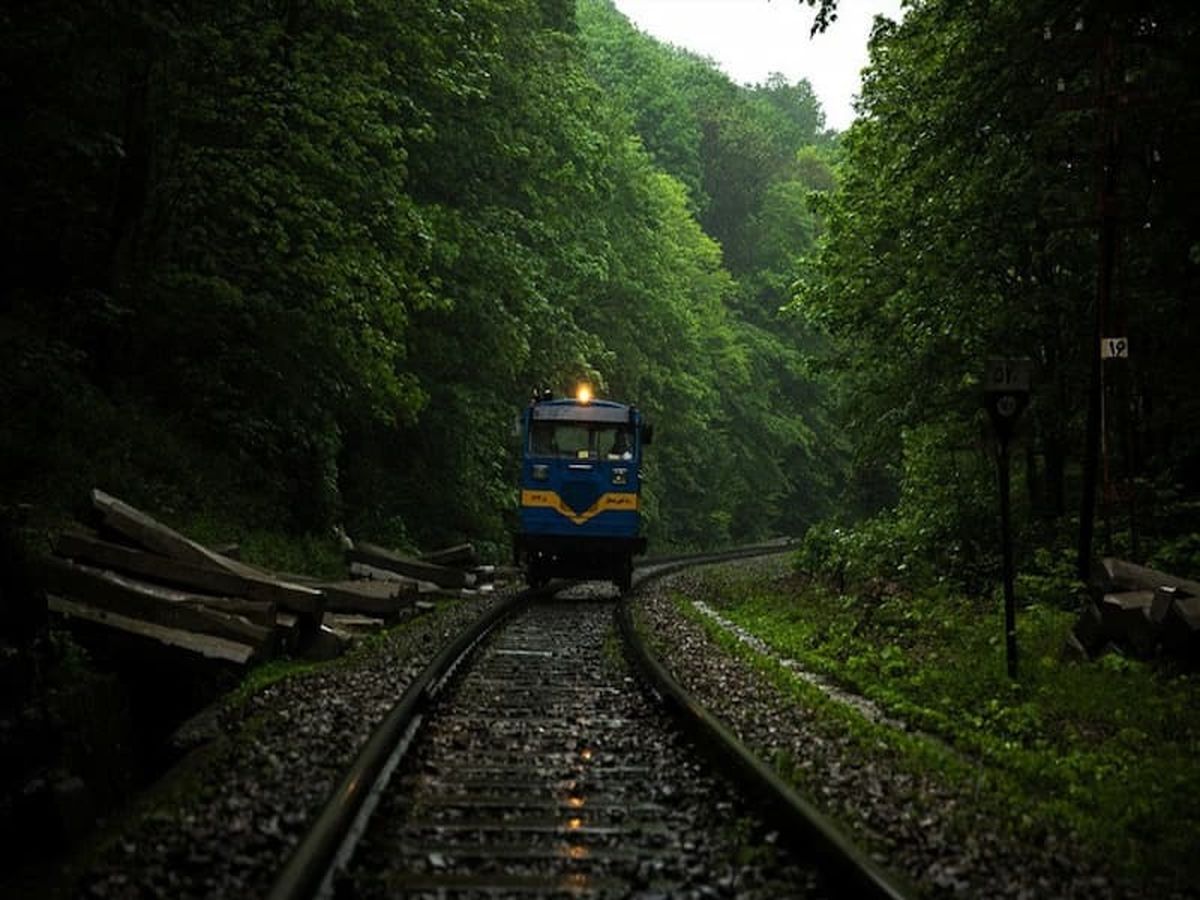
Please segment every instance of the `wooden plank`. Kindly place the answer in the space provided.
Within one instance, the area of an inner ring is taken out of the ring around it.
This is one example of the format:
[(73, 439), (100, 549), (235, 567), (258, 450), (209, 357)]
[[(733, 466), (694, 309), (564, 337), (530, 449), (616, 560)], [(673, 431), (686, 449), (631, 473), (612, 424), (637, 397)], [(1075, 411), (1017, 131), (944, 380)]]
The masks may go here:
[(478, 558), (473, 543), (463, 543), (457, 545), (420, 554), (420, 560), (437, 565), (447, 566), (470, 567), (478, 564)]
[(415, 589), (424, 584), (431, 586), (432, 582), (425, 582), (406, 576), (394, 571), (359, 562), (349, 562), (349, 571), (354, 580), (361, 582), (375, 582), (394, 583)]
[[(352, 574), (356, 566), (363, 571), (362, 577), (332, 581), (309, 576), (291, 573), (281, 576), (292, 582), (302, 584), (321, 591), (326, 597), (327, 602), (326, 609), (331, 612), (334, 608), (328, 605), (331, 593), (341, 592), (374, 599), (383, 599), (401, 597), (407, 594), (416, 593), (420, 581), (385, 570), (379, 570), (352, 564)], [(380, 577), (370, 578), (366, 571)]]
[(1164, 621), (1164, 646), (1174, 653), (1190, 657), (1194, 660), (1200, 659), (1200, 596), (1193, 597), (1174, 597)]
[(279, 607), (312, 619), (318, 624), (324, 609), (324, 598), (319, 589), (283, 581), (266, 579), (244, 574), (241, 594), (248, 599), (264, 602), (273, 602)]
[(221, 637), (174, 628), (124, 615), (53, 594), (47, 594), (48, 608), (53, 612), (81, 620), (95, 623), (187, 650), (209, 658), (224, 660), (244, 665), (257, 657), (257, 647)]
[(352, 562), (364, 563), (373, 567), (391, 570), (410, 577), (435, 583), (443, 587), (458, 588), (467, 587), (474, 582), (474, 577), (460, 570), (432, 564), (408, 557), (380, 547), (365, 543), (360, 543), (346, 551), (346, 558)]
[(75, 532), (65, 532), (59, 535), (55, 545), (55, 554), (82, 562), (194, 590), (209, 592), (221, 596), (197, 597), (194, 601), (211, 608), (243, 616), (252, 622), (266, 626), (274, 625), (277, 605), (271, 600), (241, 599), (247, 581), (241, 576), (215, 569), (199, 566), (101, 540), (93, 536)]
[(351, 574), (358, 583), (369, 582), (397, 583), (406, 586), (420, 594), (444, 593), (447, 589), (429, 581), (418, 580), (387, 569), (382, 569), (362, 563), (350, 563), (349, 569)]
[(142, 546), (164, 556), (202, 566), (225, 569), (218, 554), (189, 539), (130, 505), (95, 488), (92, 492), (92, 504), (102, 515), (106, 525)]
[(1181, 578), (1115, 558), (1103, 558), (1103, 565), (1110, 579), (1118, 586), (1136, 590), (1152, 590), (1161, 586), (1173, 587), (1191, 596), (1200, 596), (1200, 582)]
[(277, 610), (274, 602), (260, 602), (237, 597), (198, 596), (183, 602), (210, 610), (242, 618), (256, 625), (270, 629), (276, 625)]
[(378, 599), (399, 598), (415, 592), (418, 582), (407, 581), (374, 581), (358, 579), (333, 582), (320, 582), (321, 590), (334, 589), (349, 593)]
[(1200, 596), (1183, 598), (1175, 597), (1167, 618), (1178, 622), (1179, 626), (1185, 629), (1190, 633), (1200, 635)]
[(1166, 586), (1160, 586), (1153, 591), (1153, 598), (1150, 609), (1150, 619), (1157, 624), (1162, 624), (1165, 620), (1170, 609), (1175, 600), (1183, 596), (1177, 588)]
[(387, 623), (383, 618), (351, 613), (328, 614), (323, 624), (336, 632), (344, 633), (352, 635), (373, 633), (383, 629)]
[(199, 567), (206, 567), (241, 577), (242, 581), (238, 594), (252, 600), (276, 603), (279, 607), (319, 618), (323, 609), (321, 593), (315, 589), (275, 579), (271, 574), (249, 565), (220, 555), (178, 533), (131, 506), (98, 490), (92, 490), (93, 505), (103, 514), (106, 525), (151, 551)]
[(115, 573), (53, 558), (45, 558), (41, 565), (41, 573), (50, 592), (84, 602), (89, 605), (132, 618), (153, 622), (170, 628), (201, 633), (260, 646), (269, 643), (273, 630), (249, 622), (241, 617), (203, 608), (202, 598), (169, 588), (137, 581)]
[(1150, 611), (1154, 595), (1153, 591), (1136, 591), (1116, 594), (1106, 594), (1100, 605), (1105, 631), (1111, 639), (1135, 651), (1139, 656), (1146, 657), (1153, 655), (1160, 638), (1160, 629), (1150, 620)]
[(312, 632), (315, 628), (302, 629), (300, 618), (295, 614), (281, 611), (277, 613), (275, 633), (278, 646), (278, 652), (282, 654), (294, 655), (297, 651), (305, 634), (305, 630)]
[(1141, 590), (1106, 594), (1103, 598), (1103, 604), (1114, 610), (1125, 612), (1134, 610), (1139, 611), (1147, 609), (1152, 605), (1154, 597), (1154, 590)]
[(417, 589), (415, 585), (410, 587), (394, 581), (366, 581), (358, 580), (332, 583), (321, 583), (320, 588), (325, 596), (326, 612), (351, 613), (361, 613), (393, 620), (411, 607), (415, 600)]

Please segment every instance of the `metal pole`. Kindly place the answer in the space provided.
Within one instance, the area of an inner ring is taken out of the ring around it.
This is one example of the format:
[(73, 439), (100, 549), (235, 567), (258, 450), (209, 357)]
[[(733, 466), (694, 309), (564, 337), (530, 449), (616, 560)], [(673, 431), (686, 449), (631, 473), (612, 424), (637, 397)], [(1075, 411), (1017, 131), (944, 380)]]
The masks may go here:
[[(1088, 405), (1086, 422), (1080, 519), (1080, 532), (1077, 559), (1077, 574), (1080, 581), (1089, 582), (1091, 574), (1091, 562), (1094, 531), (1095, 499), (1098, 462), (1101, 413), (1100, 393), (1101, 387), (1099, 348), (1099, 338), (1096, 338), (1092, 352), (1091, 373), (1088, 392)], [(1101, 329), (1097, 326), (1096, 335), (1100, 335)]]
[(1001, 437), (999, 443), (999, 473), (1001, 512), (1001, 527), (1005, 608), (1006, 654), (1008, 676), (1012, 679), (1017, 679), (1017, 650), (1015, 616), (1013, 560), (1010, 514), (1009, 448), (1007, 438)]
[[(1103, 401), (1104, 383), (1099, 343), (1106, 335), (1109, 323), (1113, 271), (1116, 253), (1116, 205), (1118, 138), (1112, 77), (1116, 55), (1116, 40), (1110, 25), (1106, 24), (1098, 56), (1096, 77), (1100, 111), (1097, 139), (1097, 174), (1096, 199), (1099, 224), (1099, 255), (1095, 307), (1095, 329), (1090, 350), (1092, 362), (1084, 453), (1082, 498), (1077, 566), (1079, 578), (1085, 581), (1090, 579), (1092, 545), (1094, 536), (1096, 481), (1105, 429)], [(1103, 501), (1107, 536), (1109, 527), (1106, 495)], [(1105, 485), (1107, 490), (1107, 449), (1104, 447)]]

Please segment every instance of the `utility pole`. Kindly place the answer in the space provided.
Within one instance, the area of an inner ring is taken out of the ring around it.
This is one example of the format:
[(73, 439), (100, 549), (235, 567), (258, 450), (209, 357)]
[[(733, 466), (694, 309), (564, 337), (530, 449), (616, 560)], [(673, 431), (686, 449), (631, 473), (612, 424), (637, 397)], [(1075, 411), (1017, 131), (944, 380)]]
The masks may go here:
[[(1111, 323), (1112, 290), (1118, 243), (1118, 225), (1117, 194), (1120, 136), (1116, 112), (1117, 92), (1114, 76), (1117, 70), (1117, 43), (1111, 22), (1106, 21), (1099, 45), (1096, 69), (1098, 122), (1097, 127), (1097, 149), (1096, 210), (1099, 229), (1099, 252), (1095, 302), (1094, 329), (1090, 352), (1091, 359), (1081, 503), (1077, 572), (1079, 579), (1087, 581), (1090, 576), (1095, 517), (1098, 468), (1103, 457), (1105, 490), (1103, 498), (1107, 539), (1111, 543), (1111, 524), (1109, 520), (1110, 494), (1106, 434), (1105, 381), (1103, 349)], [(1128, 355), (1127, 341), (1122, 350)]]

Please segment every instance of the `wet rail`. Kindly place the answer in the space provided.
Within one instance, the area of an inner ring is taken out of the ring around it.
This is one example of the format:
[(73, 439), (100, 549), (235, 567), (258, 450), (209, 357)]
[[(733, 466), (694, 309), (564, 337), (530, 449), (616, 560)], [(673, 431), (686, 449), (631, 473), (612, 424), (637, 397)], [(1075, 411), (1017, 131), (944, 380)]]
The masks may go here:
[[(530, 592), (513, 599), (446, 649), (406, 694), (344, 781), (269, 895), (276, 900), (322, 895), (368, 897), (617, 897), (634, 896), (711, 897), (900, 896), (887, 879), (811, 810), (777, 798), (784, 787), (746, 775), (754, 766), (727, 754), (729, 736), (710, 731), (698, 742), (719, 754), (715, 762), (696, 752), (696, 744), (666, 715), (655, 696), (667, 699), (677, 714), (683, 710), (693, 736), (709, 724), (690, 714), (687, 696), (654, 675), (654, 661), (629, 627), (628, 614), (607, 587), (580, 585), (557, 592)], [(652, 568), (658, 574), (690, 563), (675, 560)], [(726, 778), (727, 771), (749, 779), (750, 791)], [(654, 692), (645, 691), (639, 673), (653, 681)]]

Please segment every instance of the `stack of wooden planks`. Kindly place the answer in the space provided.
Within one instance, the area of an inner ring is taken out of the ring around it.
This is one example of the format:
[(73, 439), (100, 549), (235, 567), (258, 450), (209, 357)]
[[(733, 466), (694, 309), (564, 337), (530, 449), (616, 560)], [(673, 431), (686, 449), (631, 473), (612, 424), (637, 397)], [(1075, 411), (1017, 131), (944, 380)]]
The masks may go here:
[(1171, 575), (1115, 558), (1104, 558), (1105, 583), (1097, 599), (1086, 606), (1068, 639), (1068, 646), (1076, 655), (1092, 657), (1110, 645), (1141, 658), (1149, 658), (1165, 653), (1200, 662), (1200, 583)]
[(492, 589), (494, 581), (519, 574), (501, 567), (480, 566), (472, 544), (461, 544), (415, 558), (366, 543), (351, 544), (346, 553), (352, 578), (334, 581), (265, 570), (198, 543), (117, 498), (95, 489), (90, 500), (99, 521), (97, 530), (78, 529), (62, 533), (42, 567), (48, 607), (54, 613), (176, 647), (186, 652), (243, 665), (281, 653), (323, 658), (337, 655), (356, 634), (377, 629), (430, 605), (421, 594), (464, 595)]
[(90, 498), (100, 521), (100, 531), (68, 531), (59, 536), (52, 556), (43, 562), (43, 578), (51, 611), (177, 647), (207, 657), (243, 664), (263, 659), (280, 649), (294, 650), (320, 626), (325, 601), (321, 590), (289, 582), (202, 546), (126, 503), (97, 489)]
[(97, 489), (90, 499), (99, 520), (98, 532), (81, 529), (62, 533), (42, 567), (48, 607), (53, 612), (159, 642), (206, 657), (245, 665), (281, 652), (323, 656), (339, 653), (345, 644), (329, 632), (326, 611), (377, 618), (381, 625), (411, 608), (413, 600), (400, 587), (354, 582), (329, 583), (307, 578), (281, 576), (221, 554), (190, 539), (130, 505)]

